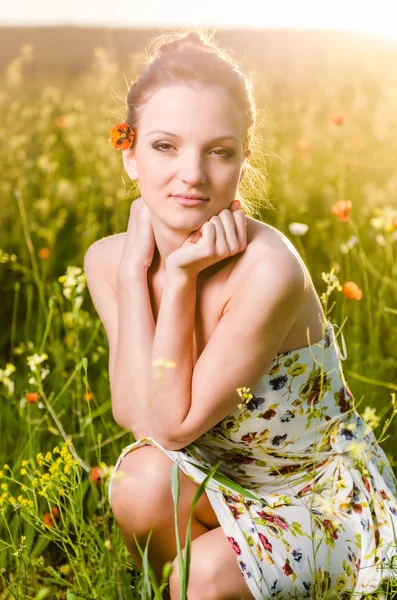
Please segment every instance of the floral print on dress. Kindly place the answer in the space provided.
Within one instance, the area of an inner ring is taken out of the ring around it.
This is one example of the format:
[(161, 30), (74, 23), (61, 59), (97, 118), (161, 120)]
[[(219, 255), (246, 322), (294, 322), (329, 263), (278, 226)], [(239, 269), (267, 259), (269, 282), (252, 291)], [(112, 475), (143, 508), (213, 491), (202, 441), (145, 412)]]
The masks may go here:
[(390, 566), (397, 552), (393, 529), (397, 532), (396, 480), (387, 457), (355, 409), (352, 395), (346, 384), (341, 363), (341, 355), (332, 324), (328, 322), (323, 338), (307, 347), (278, 354), (255, 386), (249, 390), (241, 388), (242, 403), (229, 415), (185, 448), (175, 451), (166, 450), (153, 438), (143, 438), (124, 448), (115, 466), (115, 473), (126, 454), (145, 444), (154, 445), (166, 453), (193, 482), (201, 483), (210, 469), (218, 464), (218, 469), (207, 486), (206, 493), (230, 544), (247, 585), (255, 599), (314, 598), (323, 595), (328, 598), (347, 597), (352, 592), (365, 594), (377, 590), (383, 579), (394, 576)]

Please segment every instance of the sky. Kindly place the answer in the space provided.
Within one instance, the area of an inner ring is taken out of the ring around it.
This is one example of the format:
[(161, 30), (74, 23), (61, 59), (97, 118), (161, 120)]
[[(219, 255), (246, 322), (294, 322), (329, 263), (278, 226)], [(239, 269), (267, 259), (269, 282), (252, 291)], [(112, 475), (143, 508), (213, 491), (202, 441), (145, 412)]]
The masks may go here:
[(397, 0), (304, 0), (71, 0), (57, 2), (53, 0), (0, 0), (0, 25), (38, 26), (51, 25), (66, 25), (124, 27), (165, 27), (193, 25), (207, 25), (222, 28), (261, 28), (330, 29), (367, 32), (397, 40), (397, 21), (394, 16)]

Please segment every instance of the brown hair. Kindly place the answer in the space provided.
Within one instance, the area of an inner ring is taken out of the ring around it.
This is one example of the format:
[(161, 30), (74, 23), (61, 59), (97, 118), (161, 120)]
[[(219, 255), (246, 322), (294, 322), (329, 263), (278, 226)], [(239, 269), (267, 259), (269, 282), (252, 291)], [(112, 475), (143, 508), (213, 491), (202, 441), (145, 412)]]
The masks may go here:
[[(256, 110), (251, 81), (243, 75), (239, 67), (230, 54), (217, 46), (207, 36), (207, 40), (196, 31), (185, 31), (160, 35), (152, 40), (147, 47), (148, 64), (142, 73), (129, 88), (126, 100), (128, 114), (125, 122), (138, 133), (140, 111), (153, 93), (166, 85), (181, 84), (216, 85), (225, 89), (230, 95), (244, 115), (245, 127), (244, 152), (246, 158), (244, 177), (239, 189), (246, 189), (249, 196), (252, 191), (257, 194), (264, 191), (265, 175), (250, 164), (256, 120)], [(249, 201), (237, 192), (236, 196), (248, 213), (253, 213), (254, 197)], [(136, 135), (132, 145), (136, 144)]]

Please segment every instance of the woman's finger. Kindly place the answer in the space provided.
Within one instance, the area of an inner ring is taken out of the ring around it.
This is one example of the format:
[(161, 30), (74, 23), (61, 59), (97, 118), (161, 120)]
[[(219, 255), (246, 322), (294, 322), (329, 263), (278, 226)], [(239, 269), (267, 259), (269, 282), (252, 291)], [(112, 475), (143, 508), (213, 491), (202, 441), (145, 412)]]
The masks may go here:
[(224, 227), (226, 239), (228, 246), (230, 254), (234, 254), (238, 252), (240, 244), (238, 235), (237, 230), (236, 222), (234, 216), (237, 211), (232, 211), (228, 209), (224, 209), (218, 214), (221, 219)]
[(216, 256), (224, 257), (228, 256), (230, 252), (229, 249), (226, 236), (224, 224), (222, 218), (218, 215), (214, 215), (210, 220), (215, 226), (216, 233), (215, 248), (215, 252)]
[(240, 210), (233, 212), (233, 217), (235, 221), (236, 225), (237, 236), (238, 238), (240, 250), (246, 249), (247, 243), (247, 223), (245, 214)]

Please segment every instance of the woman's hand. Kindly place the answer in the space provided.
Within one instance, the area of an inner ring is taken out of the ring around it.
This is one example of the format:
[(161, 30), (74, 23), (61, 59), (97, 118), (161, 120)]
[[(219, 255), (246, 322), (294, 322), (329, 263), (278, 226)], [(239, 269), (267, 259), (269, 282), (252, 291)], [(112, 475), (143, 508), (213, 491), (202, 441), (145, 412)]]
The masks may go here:
[(192, 233), (180, 248), (173, 252), (166, 258), (166, 271), (174, 269), (196, 276), (201, 271), (215, 263), (244, 251), (247, 246), (246, 219), (243, 211), (239, 209), (240, 203), (234, 200), (228, 209), (224, 209), (204, 223), (199, 230)]
[(137, 269), (147, 271), (152, 262), (156, 245), (150, 215), (150, 211), (141, 197), (132, 202), (130, 212), (127, 231), (121, 260), (119, 265), (117, 277), (119, 282), (123, 282), (127, 281), (136, 273)]

